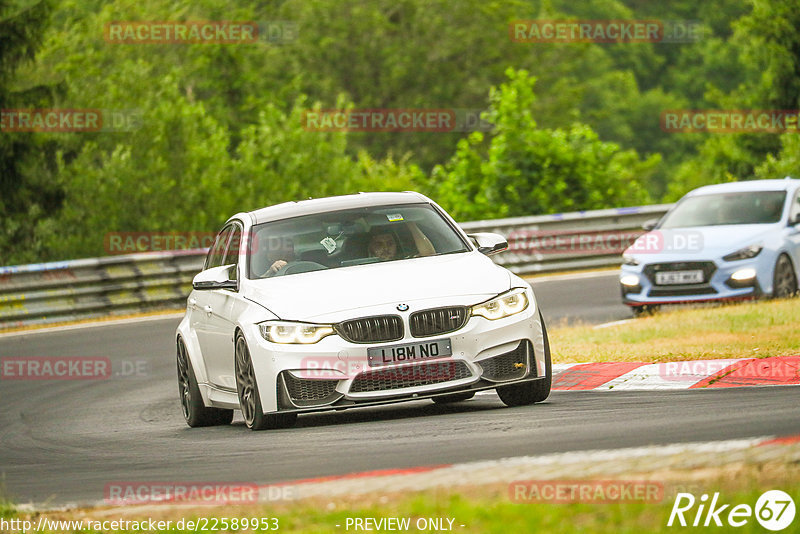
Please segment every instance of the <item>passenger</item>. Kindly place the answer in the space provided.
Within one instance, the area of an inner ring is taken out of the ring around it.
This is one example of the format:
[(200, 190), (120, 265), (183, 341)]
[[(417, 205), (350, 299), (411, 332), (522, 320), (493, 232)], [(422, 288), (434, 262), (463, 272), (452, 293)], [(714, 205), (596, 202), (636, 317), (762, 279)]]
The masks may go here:
[(426, 256), (435, 255), (436, 251), (429, 239), (422, 231), (415, 222), (410, 222), (408, 225), (409, 230), (413, 239), (418, 252), (417, 256)]

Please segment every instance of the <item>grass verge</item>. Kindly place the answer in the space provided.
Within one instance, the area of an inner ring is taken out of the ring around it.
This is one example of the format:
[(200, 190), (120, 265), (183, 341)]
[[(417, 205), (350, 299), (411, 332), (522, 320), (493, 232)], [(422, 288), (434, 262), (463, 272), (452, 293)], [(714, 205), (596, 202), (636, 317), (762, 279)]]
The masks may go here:
[(786, 356), (800, 354), (800, 299), (779, 300), (751, 302), (699, 308), (677, 308), (601, 329), (584, 325), (556, 327), (549, 330), (554, 363), (622, 361), (662, 362), (707, 359)]
[[(462, 486), (456, 489), (432, 490), (407, 495), (386, 493), (380, 495), (354, 496), (232, 508), (221, 507), (189, 508), (152, 506), (150, 510), (131, 513), (121, 510), (79, 510), (45, 513), (49, 520), (85, 520), (87, 528), (95, 521), (107, 519), (150, 520), (171, 520), (173, 527), (168, 532), (190, 532), (173, 526), (180, 520), (210, 520), (214, 518), (277, 518), (278, 531), (298, 533), (335, 533), (365, 531), (354, 527), (353, 520), (397, 518), (409, 520), (409, 531), (447, 531), (471, 533), (545, 532), (552, 534), (581, 532), (606, 533), (673, 532), (679, 525), (667, 526), (678, 491), (690, 491), (697, 499), (695, 506), (683, 514), (690, 528), (698, 510), (701, 495), (719, 493), (718, 505), (731, 504), (721, 516), (723, 527), (713, 527), (717, 532), (765, 532), (754, 516), (743, 526), (737, 529), (724, 524), (727, 512), (735, 505), (745, 504), (754, 509), (760, 495), (769, 490), (780, 489), (788, 493), (796, 503), (800, 502), (800, 465), (777, 462), (754, 464), (740, 463), (705, 472), (699, 481), (696, 472), (670, 472), (667, 479), (657, 472), (616, 478), (620, 480), (661, 481), (665, 489), (661, 502), (617, 502), (607, 503), (573, 502), (559, 504), (547, 502), (513, 502), (506, 483), (487, 486)], [(39, 513), (31, 514), (3, 508), (0, 517), (38, 522)], [(431, 520), (438, 521), (439, 529), (431, 528)], [(100, 532), (88, 528), (79, 532)], [(65, 531), (44, 530), (43, 533)], [(700, 525), (706, 519), (703, 512)]]

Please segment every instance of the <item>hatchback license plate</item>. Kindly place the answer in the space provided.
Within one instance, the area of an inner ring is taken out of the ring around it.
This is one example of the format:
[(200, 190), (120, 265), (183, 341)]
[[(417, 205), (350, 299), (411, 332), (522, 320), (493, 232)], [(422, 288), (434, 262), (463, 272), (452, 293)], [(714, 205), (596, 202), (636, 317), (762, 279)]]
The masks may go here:
[(656, 273), (656, 283), (660, 285), (676, 285), (683, 284), (702, 283), (704, 279), (702, 270), (691, 270), (689, 271), (682, 271), (660, 272)]
[(450, 339), (440, 339), (423, 342), (419, 342), (379, 347), (372, 347), (368, 348), (368, 361), (371, 367), (375, 367), (406, 363), (422, 360), (436, 359), (446, 357), (452, 355), (451, 343)]

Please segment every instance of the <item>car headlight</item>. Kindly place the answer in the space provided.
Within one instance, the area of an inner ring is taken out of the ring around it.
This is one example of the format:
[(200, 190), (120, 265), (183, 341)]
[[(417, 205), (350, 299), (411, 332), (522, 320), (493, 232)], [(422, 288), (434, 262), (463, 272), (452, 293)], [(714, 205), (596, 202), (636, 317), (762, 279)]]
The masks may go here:
[(507, 317), (524, 311), (529, 306), (529, 301), (524, 288), (515, 288), (488, 301), (476, 305), (471, 308), (471, 315), (476, 316), (481, 316), (490, 320), (495, 320)]
[(760, 253), (763, 248), (763, 245), (750, 245), (734, 252), (723, 257), (723, 260), (728, 261), (734, 261), (752, 258), (756, 256)]
[(640, 281), (639, 276), (635, 274), (628, 274), (621, 276), (620, 281), (621, 284), (628, 287), (634, 287), (639, 285)]
[(731, 275), (731, 279), (737, 282), (741, 282), (754, 279), (757, 274), (756, 270), (752, 268), (746, 268), (738, 270)]
[(317, 324), (283, 321), (266, 321), (268, 322), (258, 324), (262, 337), (270, 342), (282, 344), (311, 344), (316, 343), (325, 337), (334, 333), (334, 328), (330, 325)]
[(623, 254), (622, 259), (623, 257), (623, 263), (624, 265), (635, 266), (639, 265), (639, 261), (632, 256), (628, 254)]

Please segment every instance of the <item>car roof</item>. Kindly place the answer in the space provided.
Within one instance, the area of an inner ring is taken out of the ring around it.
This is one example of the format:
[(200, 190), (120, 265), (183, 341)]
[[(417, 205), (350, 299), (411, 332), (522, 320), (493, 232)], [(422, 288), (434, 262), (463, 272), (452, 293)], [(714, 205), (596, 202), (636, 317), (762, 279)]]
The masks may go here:
[(424, 202), (431, 202), (427, 197), (419, 193), (407, 191), (408, 192), (372, 192), (288, 202), (263, 208), (249, 212), (254, 224), (258, 224), (305, 215), (356, 208), (395, 204), (408, 204)]
[(800, 179), (796, 179), (788, 177), (784, 179), (752, 180), (726, 183), (704, 186), (690, 192), (685, 196), (690, 196), (723, 193), (765, 191), (788, 191), (800, 186)]

